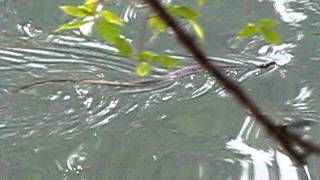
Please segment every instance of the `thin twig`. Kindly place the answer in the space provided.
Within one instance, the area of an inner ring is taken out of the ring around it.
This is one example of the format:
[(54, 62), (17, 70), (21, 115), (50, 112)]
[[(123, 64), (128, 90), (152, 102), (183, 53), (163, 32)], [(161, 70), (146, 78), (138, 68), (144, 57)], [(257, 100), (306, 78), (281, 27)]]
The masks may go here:
[[(158, 77), (142, 79), (143, 80), (131, 81), (121, 82), (117, 81), (98, 79), (82, 79), (75, 77), (59, 78), (41, 79), (35, 80), (27, 84), (18, 87), (15, 91), (17, 93), (23, 90), (29, 89), (31, 87), (48, 83), (66, 83), (64, 82), (73, 83), (89, 84), (98, 85), (108, 86), (121, 87), (130, 87), (128, 88), (136, 87), (140, 87), (149, 86), (153, 84), (168, 82), (177, 80), (178, 78), (186, 76), (197, 73), (204, 70), (198, 65), (191, 65), (189, 66), (182, 67), (163, 75)], [(256, 65), (219, 65), (219, 69), (224, 69), (226, 70), (231, 69), (235, 70), (253, 68), (257, 68), (262, 70), (276, 65), (273, 61), (268, 62)]]

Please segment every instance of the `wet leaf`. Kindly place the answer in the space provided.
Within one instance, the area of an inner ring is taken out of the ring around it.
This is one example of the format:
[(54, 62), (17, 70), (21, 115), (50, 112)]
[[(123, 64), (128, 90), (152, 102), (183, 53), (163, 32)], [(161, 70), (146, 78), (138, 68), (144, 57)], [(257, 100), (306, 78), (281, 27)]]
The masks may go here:
[(93, 15), (91, 14), (87, 11), (82, 8), (80, 7), (82, 6), (60, 6), (59, 8), (65, 12), (63, 13), (65, 13), (72, 16), (82, 18)]
[(154, 61), (160, 65), (166, 68), (173, 68), (177, 66), (180, 62), (180, 60), (169, 56), (167, 55), (162, 55), (164, 54), (160, 55), (154, 57)]
[(136, 74), (139, 76), (145, 76), (149, 74), (151, 69), (151, 65), (150, 64), (145, 62), (140, 62), (142, 63), (138, 63), (136, 67)]
[(102, 11), (100, 15), (105, 18), (105, 21), (106, 19), (109, 23), (114, 24), (121, 26), (123, 26), (123, 22), (122, 20), (117, 14), (107, 10), (103, 10), (105, 11)]
[(63, 24), (55, 31), (60, 31), (69, 30), (76, 29), (83, 25), (84, 25), (89, 22), (81, 21), (72, 21), (74, 22), (65, 23), (67, 24)]
[(238, 34), (239, 36), (244, 37), (248, 37), (252, 36), (257, 33), (258, 30), (255, 24), (249, 23), (248, 24), (248, 25), (240, 30)]
[(152, 61), (157, 54), (153, 53), (155, 52), (147, 51), (144, 51), (140, 52), (136, 55), (138, 60), (143, 61)]
[(260, 30), (261, 35), (262, 35), (267, 42), (277, 45), (281, 44), (281, 38), (278, 32), (269, 28), (261, 27)]
[(258, 25), (260, 25), (262, 27), (272, 27), (278, 24), (278, 21), (273, 19), (266, 18), (262, 18), (264, 19), (259, 20)]
[(193, 28), (197, 36), (202, 40), (204, 40), (204, 33), (202, 28), (201, 25), (196, 22), (197, 21), (192, 20), (190, 21)]
[(103, 18), (98, 19), (95, 24), (95, 29), (102, 38), (107, 42), (114, 44), (115, 40), (120, 37), (120, 30), (112, 24), (107, 21)]
[(160, 33), (166, 31), (167, 27), (165, 23), (157, 16), (155, 16), (151, 17), (148, 21), (148, 25), (152, 30), (153, 28), (154, 34), (155, 35), (157, 36)]
[(169, 7), (168, 5), (168, 10), (172, 15), (180, 17), (187, 19), (194, 19), (200, 16), (200, 13), (193, 9), (189, 7), (180, 5), (170, 5)]
[(130, 57), (132, 54), (132, 47), (130, 43), (125, 39), (119, 37), (117, 38), (116, 39), (114, 45), (118, 50), (120, 54), (126, 57)]

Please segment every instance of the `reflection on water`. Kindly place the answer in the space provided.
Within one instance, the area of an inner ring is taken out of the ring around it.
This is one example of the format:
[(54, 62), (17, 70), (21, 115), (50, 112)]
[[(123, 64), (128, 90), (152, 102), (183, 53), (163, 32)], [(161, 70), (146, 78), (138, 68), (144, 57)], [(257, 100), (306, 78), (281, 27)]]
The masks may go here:
[[(282, 152), (278, 150), (276, 152), (272, 149), (263, 150), (252, 147), (245, 143), (245, 142), (249, 140), (249, 136), (252, 132), (251, 133), (254, 124), (251, 118), (247, 117), (244, 122), (242, 127), (236, 139), (231, 140), (226, 143), (226, 147), (236, 153), (243, 155), (248, 158), (239, 158), (231, 161), (238, 161), (242, 167), (241, 179), (254, 179), (258, 180), (265, 179), (265, 180), (272, 179), (279, 179), (284, 180), (288, 179), (292, 180), (305, 179), (312, 179), (309, 172), (308, 165), (300, 168), (295, 166), (293, 161), (287, 156)], [(270, 172), (269, 167), (274, 167), (279, 174), (276, 176), (273, 172), (269, 173)], [(255, 135), (257, 139), (259, 134), (259, 130)], [(248, 176), (252, 173), (252, 177)]]
[[(157, 67), (153, 69), (151, 78), (160, 78), (171, 72), (174, 78), (140, 87), (118, 87), (71, 82), (65, 82), (40, 84), (18, 92), (17, 88), (39, 79), (72, 78), (130, 82), (141, 80), (135, 76), (134, 69), (135, 62), (118, 56), (114, 48), (87, 37), (81, 37), (74, 35), (50, 35), (49, 27), (65, 21), (65, 17), (56, 17), (59, 11), (52, 8), (63, 2), (48, 0), (48, 6), (41, 5), (35, 1), (26, 2), (22, 0), (9, 1), (0, 0), (0, 32), (0, 101), (0, 174), (5, 179), (147, 179), (184, 179), (197, 179), (202, 180), (221, 179), (319, 179), (319, 158), (312, 157), (308, 165), (302, 168), (295, 167), (291, 159), (269, 138), (255, 121), (216, 83), (215, 79), (199, 69), (193, 72), (168, 70)], [(236, 46), (229, 40), (235, 37), (233, 33), (221, 39), (228, 44), (224, 47), (219, 41), (209, 41), (206, 48), (215, 47), (226, 48), (220, 52), (228, 52), (221, 55), (219, 50), (212, 50), (212, 61), (220, 66), (229, 77), (241, 84), (263, 109), (265, 113), (269, 115), (278, 123), (306, 123), (317, 122), (320, 116), (319, 102), (318, 61), (314, 60), (318, 53), (317, 46), (305, 44), (308, 33), (303, 31), (315, 31), (313, 26), (303, 29), (298, 25), (302, 22), (306, 22), (318, 12), (316, 2), (274, 1), (266, 3), (271, 7), (270, 11), (278, 13), (280, 20), (292, 27), (290, 31), (300, 31), (284, 37), (284, 43), (278, 46), (267, 45), (258, 37), (242, 41)], [(226, 6), (227, 1), (222, 4), (218, 2), (208, 2), (207, 8), (215, 9), (221, 18), (229, 20), (234, 18), (234, 24), (241, 26), (239, 15), (228, 12), (222, 12), (216, 7)], [(182, 53), (163, 42), (168, 52), (182, 60), (184, 66), (191, 67), (192, 57)], [(315, 125), (295, 129), (309, 138), (317, 140), (319, 127)], [(132, 7), (123, 6), (123, 18), (134, 23), (137, 11)], [(206, 24), (205, 29), (213, 33), (219, 25), (236, 31), (235, 26), (217, 21), (214, 25)], [(33, 27), (39, 28), (38, 35), (18, 33), (17, 27), (19, 24), (31, 31)], [(276, 61), (276, 65), (265, 69), (255, 67), (271, 60)], [(49, 21), (45, 16), (38, 17), (36, 12), (48, 12)], [(264, 2), (255, 2), (256, 7), (266, 7)], [(213, 21), (212, 17), (203, 16), (204, 21)], [(23, 26), (28, 22), (36, 23), (36, 26)], [(310, 43), (317, 44), (315, 38), (310, 38)], [(287, 26), (279, 31), (286, 32)], [(230, 2), (233, 10), (235, 5)], [(308, 53), (302, 53), (308, 48)]]
[(308, 17), (302, 12), (300, 12), (295, 10), (290, 7), (290, 3), (295, 3), (293, 2), (299, 3), (295, 0), (282, 0), (280, 1), (273, 1), (274, 5), (274, 7), (277, 13), (279, 13), (280, 17), (281, 17), (282, 21), (290, 24), (293, 25), (302, 21), (306, 19)]

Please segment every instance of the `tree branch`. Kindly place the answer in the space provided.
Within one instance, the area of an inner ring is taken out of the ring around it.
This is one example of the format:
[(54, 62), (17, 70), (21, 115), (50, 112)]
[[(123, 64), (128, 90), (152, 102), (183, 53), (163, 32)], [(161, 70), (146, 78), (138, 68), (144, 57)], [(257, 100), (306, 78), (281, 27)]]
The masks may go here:
[(263, 114), (259, 108), (240, 87), (233, 82), (224, 75), (215, 64), (209, 63), (209, 62), (205, 54), (199, 47), (191, 37), (180, 27), (178, 22), (167, 12), (158, 0), (145, 0), (155, 12), (174, 32), (177, 39), (185, 49), (189, 51), (194, 57), (198, 64), (205, 69), (212, 75), (216, 78), (219, 83), (225, 88), (227, 92), (231, 94), (245, 109), (249, 110), (252, 115), (264, 128), (268, 133), (271, 136), (277, 140), (284, 150), (288, 152), (291, 157), (300, 165), (305, 164), (305, 157), (310, 154), (306, 154), (301, 153), (301, 149), (305, 152), (319, 152), (319, 147), (312, 144), (307, 141), (297, 137), (291, 131), (287, 131), (282, 128), (274, 123), (270, 118)]

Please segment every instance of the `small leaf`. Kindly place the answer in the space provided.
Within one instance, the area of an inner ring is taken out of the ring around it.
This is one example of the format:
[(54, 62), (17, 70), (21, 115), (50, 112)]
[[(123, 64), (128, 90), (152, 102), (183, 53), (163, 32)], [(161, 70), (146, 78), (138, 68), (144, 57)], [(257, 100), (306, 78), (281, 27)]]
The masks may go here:
[(140, 52), (136, 55), (138, 60), (143, 61), (152, 61), (157, 54), (153, 53), (155, 52), (147, 51), (144, 51)]
[(94, 4), (98, 3), (99, 0), (85, 0), (85, 3), (83, 4)]
[(197, 4), (201, 6), (205, 3), (205, 0), (197, 0)]
[(145, 62), (140, 62), (142, 63), (138, 63), (136, 67), (136, 74), (139, 76), (145, 76), (149, 74), (151, 69), (151, 65), (150, 64)]
[(271, 43), (277, 45), (281, 44), (281, 38), (278, 32), (273, 30), (269, 28), (261, 27), (259, 32), (261, 33), (261, 34), (268, 43)]
[(107, 10), (103, 10), (105, 11), (102, 11), (100, 15), (106, 19), (109, 23), (114, 24), (121, 26), (123, 26), (123, 22), (122, 20), (117, 14)]
[(167, 68), (173, 68), (177, 66), (180, 62), (180, 60), (169, 56), (167, 55), (162, 55), (164, 54), (160, 55), (154, 57), (154, 61), (160, 65)]
[(107, 42), (114, 44), (115, 40), (120, 37), (120, 30), (112, 24), (107, 21), (103, 18), (98, 19), (95, 24), (95, 29), (102, 38)]
[(248, 37), (252, 36), (257, 33), (258, 30), (255, 24), (249, 23), (248, 23), (246, 27), (242, 28), (239, 32), (238, 35), (242, 37)]
[(91, 14), (90, 13), (86, 11), (82, 8), (78, 6), (60, 6), (59, 8), (65, 12), (63, 13), (65, 13), (72, 16), (82, 18), (93, 15)]
[(168, 10), (172, 15), (180, 17), (191, 20), (192, 19), (194, 19), (200, 16), (200, 13), (199, 13), (195, 10), (189, 7), (180, 5), (170, 5), (169, 7), (168, 5)]
[(117, 48), (120, 54), (126, 57), (130, 57), (132, 54), (132, 47), (130, 43), (126, 40), (122, 38), (118, 37), (119, 38), (116, 38), (114, 46)]
[(89, 22), (81, 21), (72, 21), (74, 22), (65, 23), (67, 24), (63, 24), (55, 31), (59, 32), (57, 31), (69, 30), (76, 29), (83, 25), (84, 25)]
[(154, 30), (154, 33), (153, 34), (157, 36), (160, 33), (166, 31), (167, 27), (165, 23), (157, 16), (155, 16), (151, 17), (148, 21), (148, 26)]
[(277, 20), (266, 18), (262, 18), (264, 19), (259, 20), (258, 25), (260, 25), (262, 27), (272, 27), (278, 24), (279, 22)]
[(192, 26), (197, 36), (202, 40), (204, 40), (204, 33), (202, 28), (200, 24), (199, 24), (194, 20), (190, 20)]
[(92, 16), (94, 15), (96, 8), (97, 4), (95, 3), (85, 3), (85, 4), (78, 7)]

